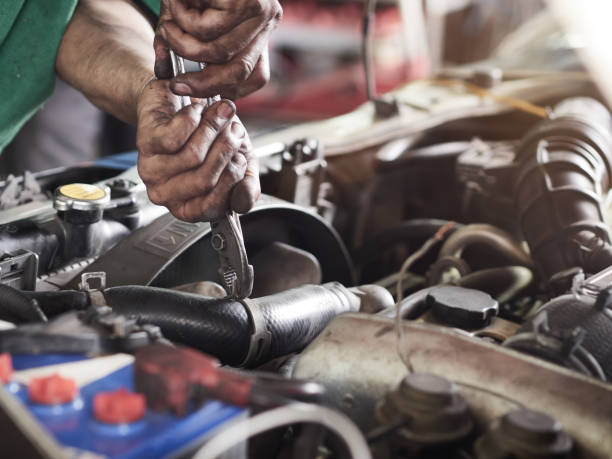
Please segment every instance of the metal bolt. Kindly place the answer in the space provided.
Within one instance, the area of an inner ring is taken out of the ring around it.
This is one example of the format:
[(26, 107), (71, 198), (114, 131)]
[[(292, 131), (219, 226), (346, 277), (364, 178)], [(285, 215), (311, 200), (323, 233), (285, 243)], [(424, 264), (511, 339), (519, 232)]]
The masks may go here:
[(212, 236), (211, 243), (214, 250), (219, 251), (223, 250), (226, 246), (226, 242), (223, 236), (222, 235), (217, 233)]

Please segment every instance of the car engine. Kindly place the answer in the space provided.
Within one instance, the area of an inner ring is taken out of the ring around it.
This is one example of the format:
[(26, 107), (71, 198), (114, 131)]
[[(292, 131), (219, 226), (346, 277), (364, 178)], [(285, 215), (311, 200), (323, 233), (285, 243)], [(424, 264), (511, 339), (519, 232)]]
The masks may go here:
[(587, 74), (579, 72), (514, 73), (483, 66), (461, 68), (434, 79), (414, 82), (340, 117), (286, 128), (254, 139), (264, 193), (252, 211), (241, 217), (245, 245), (255, 274), (252, 296), (240, 301), (225, 291), (209, 222), (184, 223), (150, 202), (129, 156), (8, 179), (0, 185), (0, 354), (0, 421), (13, 457), (135, 457), (376, 458), (608, 458), (612, 453), (612, 249), (608, 220), (612, 171), (612, 117)]

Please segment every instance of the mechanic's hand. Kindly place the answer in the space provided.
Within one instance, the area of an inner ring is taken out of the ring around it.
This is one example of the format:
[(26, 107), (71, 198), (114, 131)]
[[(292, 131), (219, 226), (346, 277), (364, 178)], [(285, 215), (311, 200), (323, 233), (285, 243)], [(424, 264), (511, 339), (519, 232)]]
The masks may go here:
[(172, 77), (172, 70), (169, 52), (169, 47), (183, 58), (209, 64), (205, 71), (189, 73), (174, 78), (170, 87), (175, 94), (198, 97), (209, 97), (219, 94), (223, 97), (234, 99), (250, 94), (265, 85), (269, 79), (269, 70), (267, 46), (269, 35), (282, 17), (282, 8), (277, 0), (162, 0), (159, 24), (156, 31), (154, 45), (156, 58), (155, 67), (156, 76), (161, 79), (168, 79)]
[(179, 98), (170, 92), (168, 81), (154, 80), (147, 85), (139, 98), (137, 111), (138, 117), (137, 143), (138, 149), (138, 171), (147, 188), (148, 196), (153, 203), (166, 206), (175, 217), (187, 221), (211, 220), (220, 216), (229, 208), (243, 214), (248, 211), (260, 195), (258, 162), (252, 154), (250, 140), (241, 122), (235, 115), (235, 106), (231, 101), (223, 100), (206, 109), (196, 98), (193, 104), (179, 110), (180, 106)]

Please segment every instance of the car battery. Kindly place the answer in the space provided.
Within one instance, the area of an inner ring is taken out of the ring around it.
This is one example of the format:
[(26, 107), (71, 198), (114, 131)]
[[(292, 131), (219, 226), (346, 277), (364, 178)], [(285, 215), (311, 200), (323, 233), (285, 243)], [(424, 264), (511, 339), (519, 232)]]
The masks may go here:
[[(248, 411), (242, 408), (225, 404), (216, 400), (208, 400), (198, 407), (191, 407), (187, 415), (179, 417), (167, 412), (157, 412), (148, 408), (144, 396), (134, 391), (133, 370), (133, 355), (119, 354), (95, 358), (71, 355), (16, 355), (0, 354), (0, 381), (11, 396), (19, 400), (25, 408), (60, 445), (68, 458), (160, 458), (189, 457), (219, 430), (238, 420), (248, 416)], [(246, 442), (233, 448), (222, 457), (226, 459), (246, 459)]]

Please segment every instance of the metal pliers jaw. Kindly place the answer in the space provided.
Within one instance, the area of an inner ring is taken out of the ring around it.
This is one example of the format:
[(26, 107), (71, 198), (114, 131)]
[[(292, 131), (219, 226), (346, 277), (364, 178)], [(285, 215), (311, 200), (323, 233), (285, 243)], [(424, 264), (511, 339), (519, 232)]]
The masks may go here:
[[(254, 275), (253, 267), (249, 264), (238, 214), (232, 211), (228, 211), (221, 217), (210, 222), (212, 234), (211, 239), (212, 246), (218, 253), (220, 264), (219, 272), (229, 297), (239, 299), (244, 299), (250, 296), (253, 287)], [(174, 76), (191, 71), (198, 71), (205, 68), (206, 64), (187, 61), (170, 50), (171, 63)], [(181, 96), (181, 103), (183, 107), (191, 104), (191, 99), (186, 96)], [(208, 106), (220, 99), (219, 95), (208, 99)]]
[(213, 247), (218, 253), (220, 264), (219, 272), (229, 296), (233, 298), (243, 299), (249, 297), (252, 291), (254, 278), (253, 266), (248, 263), (246, 250), (244, 244), (243, 235), (238, 215), (234, 212), (227, 212), (224, 216), (218, 219), (211, 221), (211, 228), (212, 232), (211, 241)]

